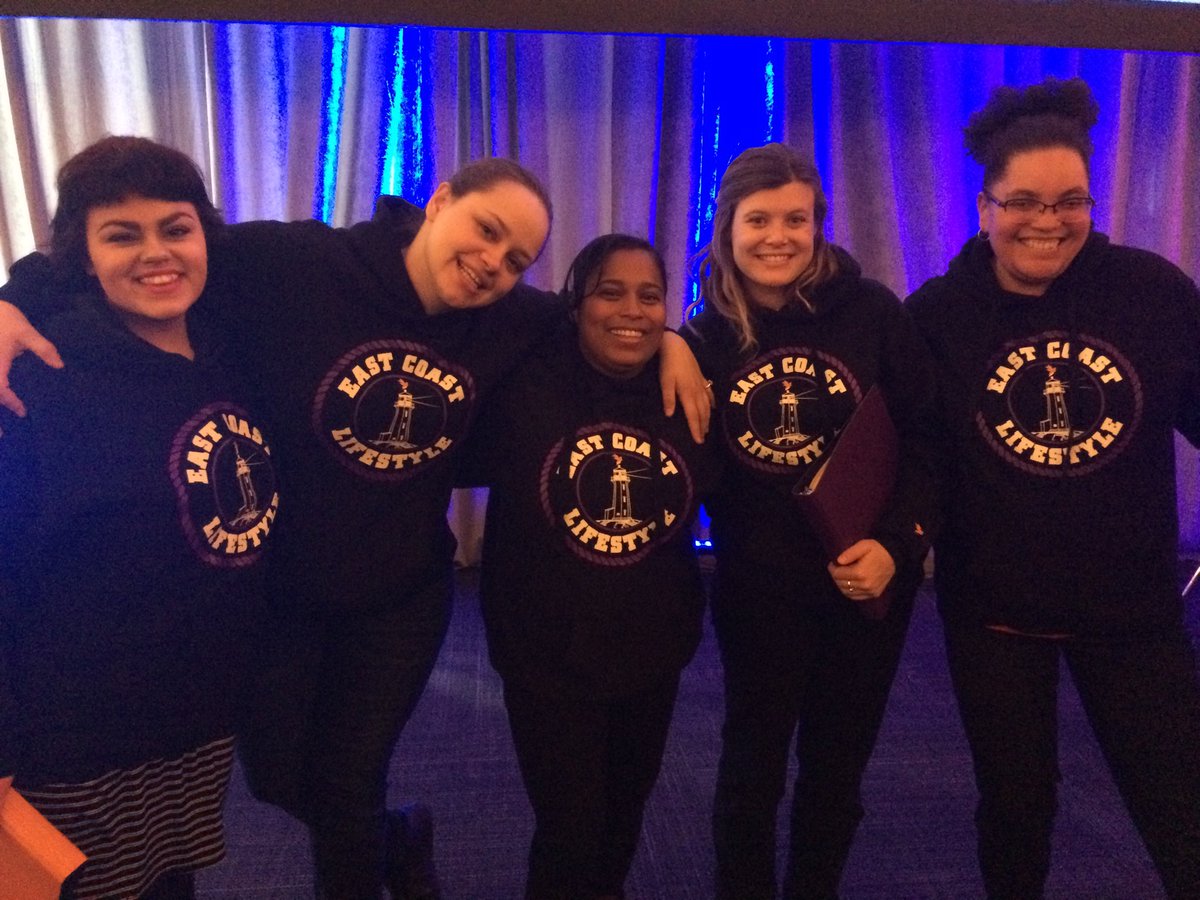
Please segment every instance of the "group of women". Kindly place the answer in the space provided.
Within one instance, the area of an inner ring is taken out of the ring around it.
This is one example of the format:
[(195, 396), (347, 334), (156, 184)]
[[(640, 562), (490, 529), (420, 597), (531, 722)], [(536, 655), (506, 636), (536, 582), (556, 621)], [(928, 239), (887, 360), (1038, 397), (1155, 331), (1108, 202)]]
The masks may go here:
[[(437, 898), (429, 811), (419, 804), (388, 810), (386, 772), (396, 741), (428, 678), (447, 627), (453, 542), (443, 515), (453, 484), (490, 485), (481, 592), (491, 660), (500, 675), (517, 758), (535, 816), (526, 898), (620, 898), (662, 756), (681, 673), (698, 644), (704, 597), (689, 530), (700, 501), (710, 508), (717, 565), (711, 609), (725, 677), (725, 719), (713, 814), (718, 898), (776, 897), (775, 822), (793, 740), (798, 760), (783, 896), (834, 898), (863, 808), (859, 788), (884, 712), (931, 539), (951, 674), (976, 769), (979, 860), (989, 898), (1037, 898), (1047, 877), (1056, 788), (1055, 696), (1060, 656), (1066, 660), (1123, 798), (1172, 898), (1200, 896), (1200, 688), (1176, 583), (1175, 429), (1200, 447), (1200, 291), (1180, 270), (1153, 254), (1113, 245), (1092, 228), (1088, 170), (1096, 105), (1080, 80), (999, 89), (966, 128), (968, 152), (984, 166), (979, 229), (950, 267), (903, 304), (822, 234), (827, 203), (813, 165), (779, 143), (743, 151), (722, 176), (711, 242), (699, 259), (704, 308), (677, 337), (665, 329), (666, 270), (654, 247), (633, 235), (602, 236), (579, 252), (560, 298), (520, 283), (551, 228), (551, 205), (537, 179), (509, 160), (473, 162), (439, 187), (423, 210), (382, 197), (373, 220), (339, 230), (316, 223), (220, 225), (193, 163), (143, 138), (105, 138), (64, 165), (50, 255), (24, 259), (0, 295), (21, 305), (45, 335), (0, 304), (0, 353), (30, 349), (61, 371), (21, 357), (0, 400), (29, 416), (0, 422), (0, 770), (91, 857), (66, 889), (70, 897), (192, 897), (191, 872), (221, 856), (220, 807), (235, 737), (253, 792), (304, 820), (311, 834), (319, 897)], [(897, 485), (871, 535), (830, 561), (790, 495), (822, 466), (852, 411), (874, 385), (882, 389), (900, 439)]]

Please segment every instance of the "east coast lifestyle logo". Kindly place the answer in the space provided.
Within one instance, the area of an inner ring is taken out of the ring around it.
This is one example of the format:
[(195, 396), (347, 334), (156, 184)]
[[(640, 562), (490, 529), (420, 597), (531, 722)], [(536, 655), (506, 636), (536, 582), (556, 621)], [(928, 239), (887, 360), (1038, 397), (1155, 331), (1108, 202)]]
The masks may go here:
[(976, 425), (984, 440), (1004, 461), (1024, 471), (1039, 475), (1085, 475), (1118, 458), (1140, 423), (1143, 406), (1141, 381), (1133, 367), (1116, 348), (1099, 338), (1054, 330), (1009, 343), (989, 363), (985, 382), (975, 416)]
[(545, 458), (541, 479), (541, 497), (544, 512), (553, 526), (565, 530), (564, 539), (570, 551), (595, 564), (615, 566), (633, 564), (670, 537), (689, 518), (693, 501), (692, 479), (678, 451), (666, 441), (654, 440), (642, 430), (612, 423), (601, 423), (579, 428), (571, 438), (556, 442)]
[(808, 470), (822, 459), (835, 432), (831, 423), (843, 423), (861, 400), (862, 392), (857, 381), (842, 362), (830, 354), (802, 347), (788, 347), (756, 358), (731, 376), (727, 393), (722, 399), (723, 432), (735, 458), (743, 465), (769, 473), (794, 475)]
[(263, 434), (244, 410), (234, 405), (219, 403), (207, 406), (180, 428), (173, 441), (169, 464), (172, 482), (176, 488), (183, 530), (194, 551), (209, 565), (227, 567), (251, 564), (261, 555), (279, 508), (277, 480), (269, 446)]
[(473, 379), (468, 371), (444, 360), (428, 347), (400, 340), (378, 340), (360, 345), (338, 359), (323, 379), (314, 398), (313, 425), (322, 442), (344, 466), (363, 478), (395, 482), (405, 480), (450, 449), (465, 433), (475, 395)]

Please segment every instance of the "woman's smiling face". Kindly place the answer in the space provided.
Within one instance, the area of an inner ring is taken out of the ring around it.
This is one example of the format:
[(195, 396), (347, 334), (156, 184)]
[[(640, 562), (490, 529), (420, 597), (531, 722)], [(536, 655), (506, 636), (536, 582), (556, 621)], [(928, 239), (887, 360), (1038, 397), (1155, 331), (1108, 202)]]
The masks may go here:
[(1072, 214), (1047, 209), (1037, 213), (1020, 213), (997, 205), (1011, 200), (1029, 199), (1052, 205), (1071, 198), (1087, 197), (1089, 193), (1088, 173), (1084, 160), (1076, 150), (1061, 145), (1016, 153), (1010, 158), (1001, 177), (980, 194), (977, 200), (981, 229), (987, 232), (994, 254), (993, 266), (999, 284), (1007, 291), (1035, 296), (1043, 294), (1052, 282), (1065, 271), (1083, 246), (1091, 227), (1090, 210)]
[(526, 269), (538, 257), (549, 231), (549, 214), (541, 201), (530, 189), (514, 181), (503, 180), (483, 189), (454, 196), (448, 183), (441, 183), (426, 207), (426, 221), (406, 253), (406, 267), (424, 307), (430, 314), (489, 305), (512, 290)]
[(813, 261), (815, 229), (814, 213), (815, 195), (812, 186), (794, 181), (776, 188), (761, 190), (747, 196), (738, 203), (732, 218), (731, 239), (733, 258), (748, 296), (755, 305), (779, 310), (786, 302), (788, 291)]
[(627, 378), (637, 374), (659, 350), (665, 328), (665, 287), (662, 271), (652, 253), (639, 249), (618, 249), (606, 257), (578, 310), (577, 319), (581, 351), (590, 364), (599, 371), (618, 378)]
[(207, 277), (207, 242), (195, 207), (192, 203), (130, 196), (115, 204), (93, 207), (87, 211), (86, 236), (90, 273), (96, 276), (109, 304), (130, 330), (139, 335), (146, 329), (157, 329), (180, 324), (204, 288)]

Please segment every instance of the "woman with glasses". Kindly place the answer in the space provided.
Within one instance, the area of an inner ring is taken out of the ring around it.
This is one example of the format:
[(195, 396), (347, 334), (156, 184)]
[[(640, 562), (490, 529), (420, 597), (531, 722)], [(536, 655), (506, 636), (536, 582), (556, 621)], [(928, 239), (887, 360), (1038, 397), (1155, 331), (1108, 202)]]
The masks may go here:
[(1040, 898), (1048, 872), (1058, 773), (1056, 699), (1060, 660), (1065, 660), (1123, 799), (1171, 897), (1200, 897), (1200, 689), (1176, 579), (1177, 525), (1174, 429), (1200, 446), (1200, 291), (1178, 268), (1152, 253), (1112, 244), (1092, 227), (1089, 177), (1090, 137), (1099, 110), (1085, 82), (1049, 80), (1025, 89), (999, 88), (965, 128), (967, 150), (984, 168), (978, 204), (980, 228), (942, 276), (925, 283), (907, 303), (938, 362), (945, 432), (950, 442), (946, 519), (936, 549), (937, 587), (954, 687), (973, 758), (980, 799), (976, 814), (979, 859), (989, 898)]

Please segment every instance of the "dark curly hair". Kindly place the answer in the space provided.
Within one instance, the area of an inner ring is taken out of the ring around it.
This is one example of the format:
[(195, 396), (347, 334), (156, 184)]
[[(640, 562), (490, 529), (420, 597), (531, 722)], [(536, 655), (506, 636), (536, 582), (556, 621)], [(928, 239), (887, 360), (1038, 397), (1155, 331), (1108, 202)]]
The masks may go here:
[(989, 188), (1002, 177), (1012, 155), (1030, 150), (1061, 146), (1076, 150), (1089, 168), (1093, 149), (1089, 133), (1098, 118), (1099, 108), (1088, 85), (1080, 78), (1065, 80), (1049, 77), (1040, 83), (1022, 88), (1002, 86), (994, 90), (983, 108), (972, 114), (964, 131), (964, 142), (969, 155), (984, 167), (983, 186)]
[(573, 314), (577, 312), (583, 301), (597, 286), (604, 264), (613, 253), (623, 250), (638, 250), (649, 254), (657, 267), (664, 289), (667, 284), (665, 263), (659, 251), (648, 241), (642, 238), (622, 233), (612, 233), (593, 239), (578, 252), (570, 267), (561, 293)]
[(223, 227), (222, 217), (209, 198), (202, 176), (192, 159), (180, 151), (145, 138), (128, 136), (109, 136), (94, 143), (70, 158), (60, 169), (57, 177), (58, 203), (51, 225), (50, 257), (60, 270), (60, 276), (69, 283), (84, 282), (89, 261), (87, 246), (87, 215), (92, 208), (113, 205), (135, 196), (149, 199), (191, 203), (195, 208), (209, 247), (213, 246)]

